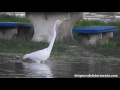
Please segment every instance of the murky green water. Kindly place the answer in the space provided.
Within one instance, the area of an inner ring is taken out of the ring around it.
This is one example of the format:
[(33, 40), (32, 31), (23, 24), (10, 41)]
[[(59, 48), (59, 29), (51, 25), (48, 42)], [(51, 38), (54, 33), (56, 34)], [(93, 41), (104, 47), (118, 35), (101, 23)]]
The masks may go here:
[(49, 60), (45, 63), (43, 64), (35, 62), (27, 61), (22, 61), (21, 59), (13, 58), (6, 58), (0, 57), (0, 78), (76, 78), (75, 75), (76, 75), (78, 79), (79, 77), (77, 76), (82, 75), (117, 75), (119, 78), (120, 74), (120, 61), (118, 60), (106, 60), (97, 58), (78, 58), (74, 59), (64, 58), (54, 58)]

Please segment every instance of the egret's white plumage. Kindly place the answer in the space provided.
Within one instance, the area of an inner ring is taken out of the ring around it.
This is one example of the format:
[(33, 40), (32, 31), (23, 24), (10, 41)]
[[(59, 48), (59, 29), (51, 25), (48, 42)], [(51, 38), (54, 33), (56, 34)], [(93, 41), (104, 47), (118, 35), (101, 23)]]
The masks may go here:
[(31, 59), (31, 60), (43, 62), (49, 58), (53, 47), (56, 36), (56, 30), (57, 26), (58, 26), (63, 22), (61, 20), (57, 20), (54, 25), (54, 29), (53, 27), (54, 31), (54, 34), (52, 39), (48, 47), (44, 49), (40, 50), (27, 54), (23, 56), (23, 59)]

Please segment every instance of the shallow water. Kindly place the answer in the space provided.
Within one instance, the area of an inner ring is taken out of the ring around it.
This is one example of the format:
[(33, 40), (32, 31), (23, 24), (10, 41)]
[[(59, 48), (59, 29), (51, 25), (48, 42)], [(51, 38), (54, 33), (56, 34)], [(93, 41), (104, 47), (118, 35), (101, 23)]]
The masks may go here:
[[(50, 59), (46, 62), (43, 64), (44, 63), (40, 63), (29, 61), (24, 61), (20, 59), (12, 58), (7, 58), (1, 59), (4, 57), (1, 57), (0, 60), (0, 78), (80, 78), (80, 75), (117, 75), (116, 77), (119, 77), (120, 75), (120, 69), (119, 71), (120, 65), (120, 61), (118, 60), (104, 60), (100, 59), (98, 60), (93, 58), (91, 59), (78, 58), (74, 59), (64, 58), (56, 58)], [(114, 78), (116, 78), (115, 77), (111, 77)]]

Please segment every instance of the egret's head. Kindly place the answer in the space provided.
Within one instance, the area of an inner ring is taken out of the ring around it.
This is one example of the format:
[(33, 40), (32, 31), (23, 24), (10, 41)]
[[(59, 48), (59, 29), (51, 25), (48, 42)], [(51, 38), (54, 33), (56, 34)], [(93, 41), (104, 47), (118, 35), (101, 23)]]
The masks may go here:
[(60, 20), (55, 21), (59, 24), (60, 24), (64, 21)]
[(65, 20), (57, 20), (54, 25), (55, 30), (57, 30), (61, 24), (65, 23), (67, 21)]
[(57, 20), (57, 23), (62, 24), (67, 22), (69, 20)]

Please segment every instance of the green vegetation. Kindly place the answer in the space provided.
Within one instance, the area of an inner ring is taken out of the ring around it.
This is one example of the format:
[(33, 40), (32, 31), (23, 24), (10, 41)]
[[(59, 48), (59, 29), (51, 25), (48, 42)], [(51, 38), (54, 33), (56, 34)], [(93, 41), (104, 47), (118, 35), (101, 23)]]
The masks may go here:
[(89, 20), (80, 20), (82, 21), (78, 21), (75, 25), (74, 27), (78, 27), (91, 26), (95, 25), (96, 26), (103, 25), (107, 25), (107, 24), (99, 20), (93, 20), (95, 21)]
[[(58, 40), (57, 39), (54, 45), (53, 50), (51, 54), (54, 56), (65, 56), (74, 57), (85, 56), (85, 54), (83, 52), (87, 51), (86, 50), (90, 52), (99, 53), (106, 56), (111, 56), (120, 57), (119, 53), (120, 51), (120, 44), (119, 40), (120, 36), (120, 22), (111, 22), (105, 23), (101, 21), (97, 20), (91, 21), (86, 20), (82, 20), (78, 22), (77, 22), (74, 27), (78, 27), (91, 26), (107, 25), (118, 26), (119, 30), (118, 29), (115, 33), (114, 31), (114, 37), (110, 39), (109, 43), (107, 44), (100, 44), (95, 46), (93, 45), (84, 45), (80, 43), (79, 40), (77, 40), (79, 43), (77, 44), (61, 42)], [(48, 46), (50, 44), (43, 42), (32, 42), (31, 40), (33, 33), (32, 31), (27, 37), (25, 40), (21, 40), (13, 37), (11, 40), (0, 40), (0, 52), (3, 53), (14, 53), (23, 54), (33, 52), (37, 50), (43, 49), (44, 48)], [(28, 22), (30, 21), (25, 18), (23, 18), (15, 16), (4, 15), (0, 15), (0, 21), (2, 22), (6, 21), (21, 22)], [(78, 39), (78, 37), (79, 36), (75, 36), (75, 39)]]
[(26, 40), (22, 41), (24, 40), (19, 40), (12, 38), (14, 39), (8, 40), (0, 40), (1, 44), (0, 42), (0, 48), (1, 46), (0, 51), (0, 52), (7, 53), (21, 53), (25, 54), (26, 53), (35, 51), (46, 47), (47, 45), (48, 44), (43, 42), (42, 44), (42, 42), (38, 43), (36, 43), (29, 41), (24, 41)]
[(86, 20), (82, 20), (78, 22), (77, 22), (74, 27), (78, 27), (91, 26), (102, 26), (100, 25), (107, 26), (107, 25), (114, 26), (118, 26), (118, 30), (114, 32), (114, 34), (113, 38), (110, 39), (108, 44), (99, 44), (95, 46), (93, 45), (83, 45), (84, 47), (85, 48), (96, 53), (99, 53), (106, 56), (111, 56), (120, 57), (119, 55), (120, 49), (120, 41), (119, 43), (120, 37), (120, 22), (113, 22), (115, 21), (111, 22), (113, 21), (107, 23), (101, 22), (103, 21), (96, 20), (92, 21)]
[(1, 14), (0, 15), (0, 22), (31, 22), (29, 20), (23, 17), (19, 17), (14, 15)]

